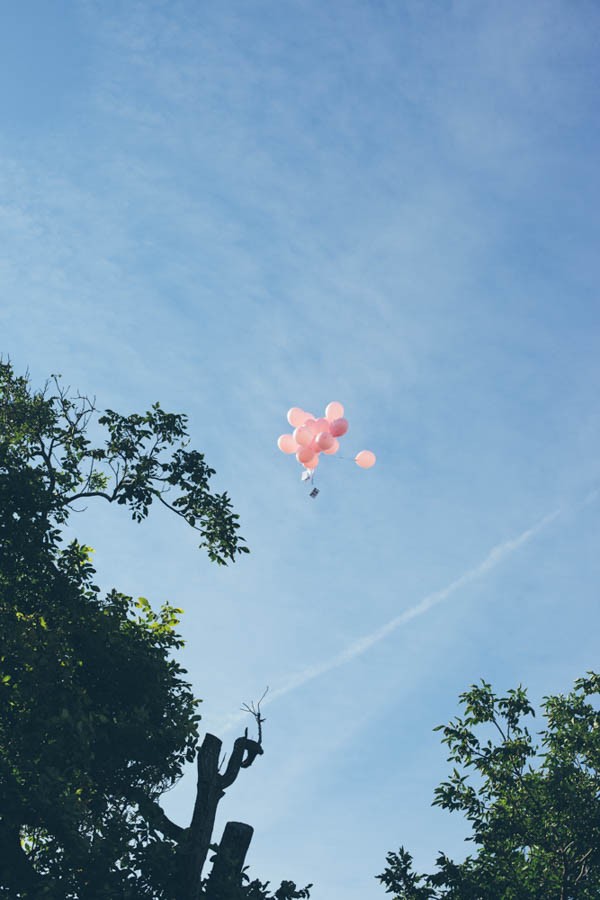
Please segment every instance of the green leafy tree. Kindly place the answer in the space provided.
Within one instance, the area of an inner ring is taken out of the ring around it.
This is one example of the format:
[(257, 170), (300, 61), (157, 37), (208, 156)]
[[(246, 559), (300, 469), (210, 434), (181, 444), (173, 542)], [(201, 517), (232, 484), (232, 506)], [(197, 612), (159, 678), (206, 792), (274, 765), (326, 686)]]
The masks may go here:
[(497, 696), (485, 681), (460, 696), (466, 714), (439, 728), (455, 767), (448, 780), (436, 788), (434, 805), (463, 813), (473, 829), (470, 839), (478, 850), (459, 864), (440, 853), (434, 874), (415, 874), (410, 854), (403, 848), (387, 855), (387, 868), (379, 878), (396, 900), (437, 900), (444, 897), (471, 900), (594, 900), (600, 896), (600, 712), (598, 706), (600, 675), (589, 672), (587, 677), (578, 680), (570, 694), (545, 697), (542, 707), (546, 722), (536, 741), (525, 723), (534, 712), (522, 687), (511, 691), (504, 697)]
[[(215, 563), (224, 564), (249, 551), (238, 534), (239, 524), (227, 493), (219, 494), (210, 491), (210, 479), (216, 472), (206, 464), (203, 453), (188, 449), (187, 418), (183, 415), (164, 412), (157, 402), (147, 413), (124, 416), (108, 409), (98, 417), (94, 402), (80, 395), (71, 398), (55, 375), (48, 383), (44, 391), (32, 393), (27, 377), (15, 377), (11, 364), (0, 361), (0, 499), (2, 548), (26, 549), (42, 539), (44, 548), (55, 545), (59, 537), (57, 526), (65, 525), (76, 501), (96, 498), (127, 507), (136, 522), (145, 519), (153, 502), (158, 502), (182, 518), (201, 535), (201, 545)], [(87, 434), (94, 421), (105, 429), (106, 439), (99, 445), (93, 445)]]
[[(245, 884), (239, 830), (229, 829), (219, 844), (211, 843), (217, 806), (226, 789), (263, 751), (260, 709), (249, 708), (258, 723), (258, 739), (237, 737), (224, 772), (220, 763), (221, 740), (210, 734), (198, 742), (198, 703), (174, 654), (183, 644), (175, 629), (181, 611), (166, 604), (156, 613), (145, 598), (135, 599), (113, 590), (103, 597), (95, 584), (90, 548), (74, 541), (64, 547), (60, 534), (76, 501), (97, 498), (128, 507), (135, 521), (145, 519), (154, 500), (165, 505), (201, 533), (201, 546), (221, 565), (246, 552), (228, 496), (211, 493), (209, 481), (213, 473), (200, 453), (187, 449), (185, 417), (163, 412), (156, 403), (146, 415), (122, 416), (109, 410), (96, 419), (107, 430), (104, 444), (92, 444), (89, 436), (96, 410), (86, 397), (71, 398), (55, 377), (42, 392), (33, 392), (26, 377), (16, 377), (9, 363), (0, 362), (0, 896), (30, 900), (144, 900), (207, 900), (228, 883), (231, 896), (268, 898), (267, 884)], [(185, 828), (169, 820), (158, 800), (181, 776), (185, 763), (197, 759), (198, 785), (192, 821)], [(202, 877), (209, 849), (215, 850), (215, 877)], [(281, 898), (304, 897), (291, 882)], [(237, 822), (247, 838), (249, 827)]]

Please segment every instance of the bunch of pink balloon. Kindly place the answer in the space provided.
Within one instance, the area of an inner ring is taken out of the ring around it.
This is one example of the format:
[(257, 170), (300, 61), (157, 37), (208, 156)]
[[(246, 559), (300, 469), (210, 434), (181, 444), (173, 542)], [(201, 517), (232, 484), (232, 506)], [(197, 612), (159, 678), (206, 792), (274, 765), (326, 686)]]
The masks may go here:
[[(344, 409), (341, 403), (333, 400), (326, 408), (324, 417), (317, 418), (298, 407), (293, 407), (288, 411), (287, 420), (294, 429), (293, 433), (281, 435), (277, 442), (279, 449), (286, 454), (295, 454), (297, 459), (306, 470), (313, 471), (319, 464), (320, 454), (333, 455), (339, 450), (339, 440), (348, 430), (348, 422), (344, 417)], [(374, 466), (376, 459), (375, 454), (364, 449), (353, 458), (358, 466), (365, 469)]]

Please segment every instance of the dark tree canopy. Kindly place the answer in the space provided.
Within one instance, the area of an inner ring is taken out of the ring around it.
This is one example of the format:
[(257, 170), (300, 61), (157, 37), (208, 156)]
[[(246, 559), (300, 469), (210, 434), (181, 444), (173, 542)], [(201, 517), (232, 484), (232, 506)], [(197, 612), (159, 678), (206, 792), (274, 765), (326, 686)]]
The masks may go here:
[[(185, 415), (164, 412), (157, 402), (147, 413), (124, 416), (109, 409), (99, 416), (92, 400), (80, 395), (70, 397), (57, 376), (52, 377), (43, 391), (32, 392), (27, 377), (15, 375), (10, 363), (0, 361), (0, 541), (7, 542), (17, 550), (43, 539), (45, 544), (57, 538), (56, 526), (64, 525), (75, 502), (95, 498), (127, 506), (136, 522), (145, 519), (153, 502), (157, 501), (182, 518), (201, 535), (200, 547), (206, 549), (211, 560), (223, 565), (249, 550), (238, 533), (239, 525), (227, 493), (217, 494), (210, 491), (210, 479), (216, 472), (206, 464), (203, 453), (189, 449)], [(102, 444), (94, 447), (88, 435), (93, 422), (105, 429), (106, 437)]]
[(543, 900), (596, 900), (600, 895), (600, 675), (593, 673), (578, 680), (570, 694), (545, 697), (542, 707), (546, 722), (535, 741), (525, 722), (534, 712), (522, 687), (498, 697), (487, 682), (476, 685), (460, 697), (466, 714), (439, 728), (449, 751), (449, 760), (456, 765), (449, 779), (436, 789), (434, 805), (463, 813), (471, 826), (476, 852), (457, 864), (441, 852), (435, 873), (422, 875), (414, 872), (410, 854), (403, 848), (387, 855), (387, 870), (378, 877), (396, 900)]
[[(72, 897), (154, 897), (135, 874), (140, 850), (150, 835), (139, 809), (140, 797), (154, 800), (179, 778), (185, 761), (194, 759), (197, 736), (197, 704), (179, 666), (170, 655), (182, 643), (173, 630), (178, 612), (166, 605), (157, 616), (142, 598), (136, 602), (114, 590), (101, 599), (93, 584), (87, 548), (74, 543), (55, 559), (55, 573), (45, 572), (42, 580), (23, 578), (0, 584), (0, 626), (2, 637), (0, 668), (0, 880), (9, 896), (59, 896)], [(128, 882), (135, 884), (135, 893), (128, 893)]]
[[(181, 611), (166, 604), (156, 613), (146, 598), (135, 599), (113, 590), (103, 597), (95, 584), (90, 548), (75, 541), (64, 547), (60, 536), (74, 503), (96, 497), (128, 507), (135, 521), (143, 520), (156, 499), (201, 533), (201, 544), (212, 560), (223, 564), (246, 552), (227, 494), (213, 494), (208, 483), (214, 473), (199, 452), (187, 449), (185, 417), (163, 412), (156, 403), (147, 414), (123, 416), (108, 410), (96, 422), (107, 429), (107, 440), (98, 447), (87, 437), (96, 409), (86, 397), (70, 398), (55, 378), (40, 392), (31, 391), (27, 377), (16, 377), (9, 363), (0, 364), (0, 897), (29, 900), (220, 900), (226, 887), (228, 900), (271, 897), (267, 884), (252, 882), (240, 871), (252, 828), (235, 822), (217, 845), (211, 837), (217, 805), (228, 786), (263, 752), (260, 711), (258, 741), (245, 735), (236, 739), (225, 770), (221, 772), (221, 741), (207, 734), (199, 747), (197, 702), (173, 653), (183, 644), (175, 629)], [(157, 801), (180, 777), (185, 763), (197, 759), (198, 785), (192, 822), (185, 828), (169, 820)], [(309, 896), (288, 881), (274, 895), (282, 900)], [(202, 871), (209, 849), (217, 851), (210, 879)], [(232, 853), (237, 867), (227, 864)]]

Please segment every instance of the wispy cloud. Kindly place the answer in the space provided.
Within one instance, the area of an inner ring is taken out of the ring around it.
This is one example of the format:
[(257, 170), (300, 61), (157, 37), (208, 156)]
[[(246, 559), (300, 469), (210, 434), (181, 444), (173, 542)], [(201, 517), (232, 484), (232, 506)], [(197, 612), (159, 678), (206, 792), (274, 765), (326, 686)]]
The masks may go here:
[[(562, 510), (557, 508), (518, 535), (494, 546), (480, 563), (465, 572), (445, 587), (427, 595), (417, 603), (375, 630), (350, 643), (339, 653), (322, 662), (313, 664), (293, 676), (269, 693), (263, 703), (263, 707), (302, 687), (311, 681), (361, 656), (389, 635), (412, 620), (423, 615), (456, 593), (462, 588), (492, 571), (515, 552), (542, 532), (561, 514)], [(228, 718), (222, 729), (226, 731), (234, 727), (248, 717), (244, 714), (235, 714)]]

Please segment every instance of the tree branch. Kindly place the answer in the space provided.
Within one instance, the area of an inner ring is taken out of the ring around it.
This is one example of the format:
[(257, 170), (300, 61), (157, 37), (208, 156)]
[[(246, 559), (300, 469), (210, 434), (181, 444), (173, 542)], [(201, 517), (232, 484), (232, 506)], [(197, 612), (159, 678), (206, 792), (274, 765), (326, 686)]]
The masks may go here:
[(86, 492), (84, 491), (79, 493), (65, 497), (62, 505), (66, 506), (80, 499), (94, 497), (100, 497), (107, 500), (109, 502), (113, 502), (116, 498), (114, 491), (112, 496), (104, 492), (98, 491), (94, 491)]
[(225, 772), (219, 776), (219, 784), (223, 791), (231, 785), (236, 779), (241, 768), (247, 768), (251, 766), (257, 756), (264, 753), (260, 743), (248, 738), (246, 728), (244, 737), (240, 737), (235, 740), (233, 749)]
[(147, 796), (142, 789), (133, 787), (128, 793), (128, 798), (136, 803), (143, 817), (147, 820), (151, 827), (159, 831), (168, 838), (179, 843), (180, 843), (188, 830), (171, 821), (157, 801)]

